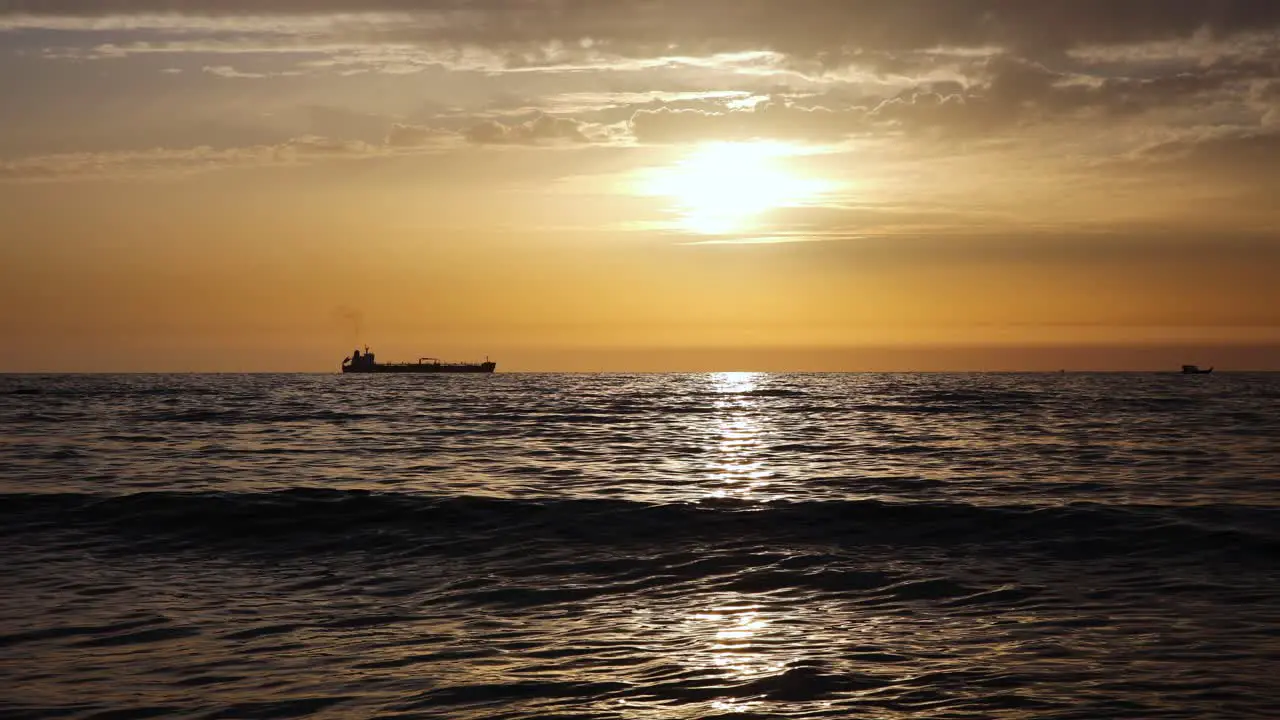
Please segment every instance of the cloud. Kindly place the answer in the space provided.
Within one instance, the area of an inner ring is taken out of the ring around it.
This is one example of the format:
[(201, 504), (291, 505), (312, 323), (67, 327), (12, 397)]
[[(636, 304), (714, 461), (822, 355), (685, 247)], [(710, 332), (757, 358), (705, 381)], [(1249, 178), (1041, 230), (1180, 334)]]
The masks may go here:
[[(1280, 124), (1280, 3), (1233, 0), (793, 0), (467, 0), (0, 0), (0, 42), (12, 36), (73, 43), (61, 57), (119, 62), (117, 77), (144, 66), (155, 76), (186, 54), (189, 86), (227, 100), (207, 103), (209, 115), (231, 112), (241, 92), (269, 94), (272, 114), (219, 121), (238, 127), (268, 127), (275, 133), (223, 141), (190, 121), (191, 133), (159, 142), (257, 145), (237, 151), (156, 151), (152, 156), (94, 154), (107, 167), (187, 168), (272, 158), (346, 157), (418, 151), (464, 142), (479, 145), (615, 144), (621, 140), (653, 144), (760, 138), (825, 143), (865, 137), (936, 152), (962, 152), (958, 139), (976, 138), (1029, 147), (1049, 136), (1081, 153), (1139, 155), (1157, 143), (1181, 141), (1193, 131), (1238, 136)], [(91, 161), (66, 153), (7, 164), (8, 175), (50, 169), (56, 177), (81, 172)], [(298, 123), (289, 115), (344, 91), (352, 110), (346, 114), (312, 110)], [(66, 142), (43, 126), (48, 148), (91, 148), (91, 143)], [(380, 73), (378, 92), (366, 91), (350, 73)], [(45, 60), (58, 74), (77, 72), (78, 65)], [(3, 29), (59, 29), (56, 33), (3, 33)], [(430, 72), (430, 83), (393, 75)], [(296, 91), (296, 104), (275, 103), (277, 88), (282, 98)], [(62, 135), (77, 137), (83, 130), (69, 122)], [(276, 145), (277, 139), (305, 133), (307, 138)], [(425, 95), (439, 107), (405, 100)], [(294, 85), (279, 77), (306, 72)], [(221, 81), (270, 77), (256, 84)]]
[(222, 66), (204, 66), (203, 72), (220, 77), (227, 78), (264, 78), (269, 76), (262, 73), (242, 72), (230, 66), (224, 65)]
[(1071, 122), (1136, 115), (1185, 105), (1216, 93), (1236, 93), (1227, 99), (1245, 103), (1250, 87), (1258, 102), (1265, 103), (1271, 91), (1258, 84), (1266, 66), (1219, 62), (1187, 72), (1149, 77), (1105, 77), (1053, 70), (1042, 63), (1003, 53), (978, 62), (964, 81), (923, 82), (884, 99), (864, 98), (852, 102), (838, 92), (772, 97), (753, 106), (732, 107), (724, 102), (687, 107), (660, 103), (637, 109), (630, 118), (629, 127), (640, 142), (673, 143), (710, 139), (776, 138), (823, 141), (876, 132), (939, 132), (951, 135), (996, 135), (1018, 125)]
[(638, 110), (631, 118), (629, 126), (637, 141), (648, 143), (677, 143), (704, 140), (746, 140), (768, 138), (818, 141), (838, 139), (869, 128), (869, 108), (862, 107), (834, 110), (821, 106), (801, 107), (784, 100), (771, 100), (748, 108), (713, 111), (664, 107)]
[(584, 124), (569, 118), (541, 115), (524, 123), (505, 124), (496, 120), (487, 120), (474, 124), (464, 132), (464, 137), (470, 142), (477, 144), (536, 144), (546, 142), (557, 142), (584, 143), (588, 141)]
[[(919, 83), (949, 79), (988, 85), (984, 100), (995, 106), (1013, 96), (1053, 111), (1099, 106), (1139, 112), (1162, 93), (1176, 94), (1175, 84), (1228, 84), (1232, 75), (1268, 78), (1280, 70), (1280, 3), (1225, 0), (1039, 0), (1030, 3), (999, 0), (799, 0), (785, 4), (768, 0), (616, 0), (596, 3), (576, 0), (281, 0), (0, 0), (0, 27), (82, 29), (98, 39), (76, 47), (47, 49), (49, 58), (120, 58), (149, 54), (289, 54), (294, 67), (282, 71), (211, 62), (205, 72), (223, 77), (245, 78), (294, 72), (313, 74), (410, 74), (434, 68), (487, 72), (592, 74), (610, 71), (652, 74), (677, 67), (704, 72), (704, 87), (739, 88), (752, 76), (833, 84), (877, 80), (919, 94)], [(970, 96), (963, 109), (972, 110), (979, 104)], [(848, 106), (822, 104), (836, 112)]]
[(276, 157), (288, 160), (303, 158), (354, 156), (364, 156), (378, 153), (380, 148), (361, 141), (335, 139), (318, 136), (303, 136), (277, 146), (273, 149)]
[(444, 143), (456, 138), (456, 133), (436, 127), (395, 123), (390, 127), (385, 141), (388, 146), (399, 148), (415, 148)]
[(616, 0), (601, 2), (554, 0), (117, 0), (0, 0), (0, 14), (33, 26), (40, 17), (88, 22), (129, 16), (254, 17), (267, 24), (276, 16), (323, 18), (335, 32), (382, 42), (395, 40), (516, 47), (552, 43), (574, 46), (584, 42), (629, 56), (770, 49), (797, 56), (840, 58), (848, 48), (867, 50), (901, 50), (990, 44), (1045, 53), (1093, 44), (1119, 44), (1168, 40), (1204, 32), (1220, 37), (1280, 27), (1280, 3), (1253, 0), (1038, 0), (1029, 3), (1000, 0), (796, 0), (784, 3), (767, 0)]
[(587, 125), (570, 119), (542, 115), (528, 121), (506, 124), (493, 120), (483, 120), (462, 131), (446, 127), (392, 123), (380, 143), (311, 135), (300, 136), (275, 145), (257, 145), (219, 149), (206, 146), (183, 148), (157, 148), (135, 151), (56, 153), (0, 161), (0, 181), (27, 182), (106, 179), (151, 179), (177, 177), (235, 168), (312, 164), (318, 162), (386, 157), (403, 154), (431, 153), (456, 148), (464, 141), (475, 144), (536, 145), (554, 143), (586, 143), (593, 139), (586, 134)]
[(1039, 62), (1006, 54), (992, 57), (975, 70), (968, 86), (923, 92), (909, 90), (879, 106), (871, 115), (910, 124), (972, 132), (998, 131), (1018, 122), (1073, 122), (1082, 119), (1082, 115), (1105, 118), (1146, 113), (1189, 104), (1211, 105), (1205, 97), (1224, 90), (1239, 93), (1265, 69), (1255, 65), (1220, 62), (1185, 72), (1152, 76), (1104, 76), (1054, 70)]
[(24, 182), (101, 179), (141, 179), (182, 176), (239, 167), (255, 167), (275, 165), (295, 165), (334, 159), (372, 157), (387, 154), (387, 149), (356, 141), (343, 141), (313, 136), (303, 136), (280, 144), (221, 149), (202, 146), (189, 148), (158, 148), (144, 151), (63, 153), (44, 155), (0, 162), (0, 180)]
[(1280, 175), (1275, 171), (1280, 165), (1280, 128), (1263, 127), (1254, 130), (1210, 129), (1173, 140), (1157, 143), (1143, 149), (1138, 155), (1140, 159), (1157, 167), (1172, 169), (1204, 177), (1210, 174), (1218, 183), (1227, 178), (1247, 184), (1265, 183), (1270, 189), (1280, 187)]

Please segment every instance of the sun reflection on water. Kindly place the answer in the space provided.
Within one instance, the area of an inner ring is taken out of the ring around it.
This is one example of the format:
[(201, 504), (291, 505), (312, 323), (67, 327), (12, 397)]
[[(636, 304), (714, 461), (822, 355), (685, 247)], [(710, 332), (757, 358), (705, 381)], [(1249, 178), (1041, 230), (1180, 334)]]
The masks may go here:
[(775, 675), (785, 670), (788, 658), (779, 656), (777, 652), (767, 652), (771, 622), (769, 615), (759, 604), (749, 600), (747, 596), (734, 593), (734, 598), (723, 598), (721, 602), (712, 603), (709, 609), (691, 613), (681, 624), (680, 633), (697, 641), (684, 658), (686, 666), (700, 670), (713, 670), (719, 675), (736, 684)]
[(756, 389), (764, 373), (752, 372), (720, 372), (712, 374), (711, 378), (717, 390), (722, 393), (728, 394), (749, 392)]
[(758, 398), (752, 394), (758, 390), (763, 373), (731, 372), (710, 376), (716, 397), (713, 425), (707, 432), (711, 460), (707, 467), (707, 476), (711, 483), (709, 495), (714, 498), (761, 499), (760, 493), (769, 486), (772, 473), (767, 462), (768, 449), (763, 441), (767, 431)]

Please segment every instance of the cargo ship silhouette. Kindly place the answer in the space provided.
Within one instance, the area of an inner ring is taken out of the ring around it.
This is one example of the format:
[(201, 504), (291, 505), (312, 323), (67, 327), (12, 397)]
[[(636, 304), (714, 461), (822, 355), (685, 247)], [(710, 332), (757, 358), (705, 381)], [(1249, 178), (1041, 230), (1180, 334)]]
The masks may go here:
[(363, 355), (357, 348), (349, 358), (344, 358), (341, 368), (342, 373), (394, 373), (398, 374), (409, 373), (493, 373), (496, 369), (496, 363), (487, 360), (479, 363), (447, 363), (435, 358), (421, 358), (415, 363), (377, 363), (375, 356), (366, 345)]

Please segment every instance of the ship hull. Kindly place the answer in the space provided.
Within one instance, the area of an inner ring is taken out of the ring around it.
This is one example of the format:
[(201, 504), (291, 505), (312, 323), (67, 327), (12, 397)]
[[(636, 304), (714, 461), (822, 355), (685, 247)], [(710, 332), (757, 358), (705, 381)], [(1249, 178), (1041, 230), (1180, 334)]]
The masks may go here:
[(462, 365), (423, 363), (389, 364), (379, 364), (371, 366), (359, 367), (344, 366), (341, 371), (345, 374), (489, 374), (495, 372), (497, 364), (491, 362), (472, 365)]

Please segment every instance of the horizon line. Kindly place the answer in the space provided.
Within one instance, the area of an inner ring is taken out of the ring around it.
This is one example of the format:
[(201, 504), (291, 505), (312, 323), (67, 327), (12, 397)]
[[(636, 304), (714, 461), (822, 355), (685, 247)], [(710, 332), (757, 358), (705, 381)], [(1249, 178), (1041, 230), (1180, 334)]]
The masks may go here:
[[(840, 375), (907, 374), (930, 375), (963, 374), (1075, 375), (1129, 374), (1184, 375), (1180, 370), (1139, 368), (1127, 369), (1064, 369), (1057, 370), (1029, 369), (845, 370), (762, 370), (740, 369), (706, 370), (510, 370), (492, 373), (474, 374), (485, 377), (497, 375), (707, 375), (736, 373), (790, 375)], [(285, 375), (340, 376), (345, 374), (337, 371), (281, 370), (138, 370), (116, 371), (35, 371), (0, 371), (0, 377), (39, 376), (176, 375)], [(1249, 368), (1225, 369), (1214, 368), (1212, 374), (1257, 374), (1280, 373), (1280, 369), (1255, 369)], [(428, 373), (424, 374), (407, 374), (414, 377), (438, 375)], [(440, 373), (450, 377), (456, 374)]]

